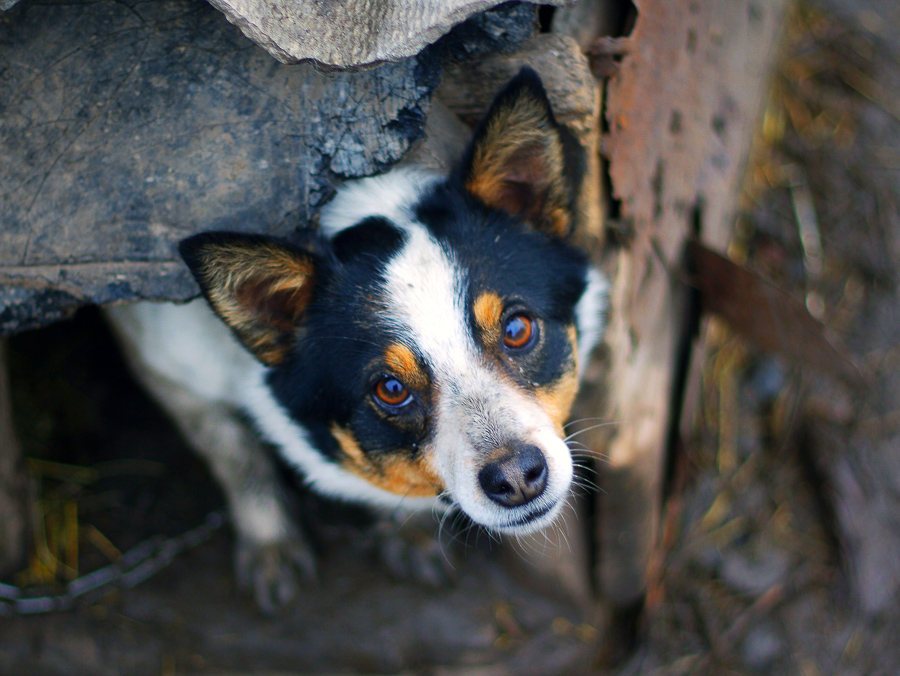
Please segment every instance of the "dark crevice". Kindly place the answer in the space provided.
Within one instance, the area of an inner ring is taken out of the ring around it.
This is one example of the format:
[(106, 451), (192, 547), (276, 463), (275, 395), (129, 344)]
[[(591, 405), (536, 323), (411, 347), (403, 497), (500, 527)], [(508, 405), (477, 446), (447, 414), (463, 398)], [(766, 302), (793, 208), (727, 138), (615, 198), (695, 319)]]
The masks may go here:
[[(614, 188), (610, 171), (610, 159), (600, 151), (600, 170), (601, 194), (605, 200), (605, 228), (606, 234), (605, 241), (610, 245), (622, 247), (628, 246), (633, 234), (630, 222), (626, 222), (622, 217), (622, 202), (615, 197)], [(606, 107), (607, 103), (606, 91), (602, 98), (602, 108), (600, 112), (600, 127), (601, 139), (609, 134), (609, 126)]]
[[(633, 227), (629, 220), (623, 217), (621, 200), (616, 198), (610, 171), (610, 158), (603, 150), (603, 143), (601, 142), (600, 158), (601, 168), (601, 193), (606, 201), (605, 208), (606, 219), (605, 224), (606, 235), (605, 240), (609, 245), (623, 247), (628, 246), (633, 236)], [(638, 14), (636, 6), (629, 0), (619, 0), (607, 8), (607, 24), (610, 28), (610, 34), (606, 37), (614, 39), (628, 37), (634, 29)], [(602, 79), (602, 107), (600, 113), (600, 130), (601, 140), (610, 134), (610, 125), (607, 107), (608, 103), (608, 79)], [(617, 67), (624, 56), (622, 52), (611, 56)]]
[(538, 9), (537, 13), (539, 30), (540, 33), (548, 33), (552, 32), (552, 27), (553, 17), (555, 13), (555, 7), (546, 5), (542, 5)]
[[(670, 408), (665, 448), (665, 465), (663, 479), (663, 501), (671, 495), (676, 483), (677, 471), (684, 441), (681, 437), (681, 426), (689, 377), (691, 373), (695, 354), (694, 345), (699, 334), (702, 310), (702, 297), (698, 288), (673, 280), (672, 284), (681, 284), (682, 288), (678, 296), (682, 299), (683, 305), (682, 311), (675, 314), (683, 319), (675, 349)], [(692, 236), (698, 240), (702, 236), (705, 200), (699, 194), (689, 214), (689, 229)], [(692, 279), (698, 271), (686, 248), (683, 257), (683, 268), (687, 279)]]
[(634, 29), (637, 21), (638, 11), (633, 2), (628, 0), (616, 3), (613, 16), (614, 20), (610, 23), (617, 28), (614, 37), (626, 37), (630, 36)]
[(690, 219), (690, 231), (693, 237), (700, 240), (702, 235), (702, 229), (705, 207), (705, 199), (702, 195), (698, 195), (694, 205), (691, 210)]
[(615, 197), (610, 171), (610, 161), (605, 157), (601, 157), (600, 162), (603, 193), (607, 198), (608, 203), (606, 212), (609, 219), (617, 220), (621, 218), (622, 205), (620, 200)]
[(657, 221), (662, 217), (664, 206), (664, 200), (663, 198), (665, 186), (665, 163), (661, 158), (657, 160), (655, 169), (651, 179), (651, 187), (653, 195), (653, 220)]
[(830, 558), (841, 570), (847, 570), (848, 564), (841, 541), (839, 521), (833, 499), (835, 493), (833, 485), (821, 463), (821, 454), (815, 447), (814, 435), (809, 432), (809, 423), (801, 419), (796, 441), (798, 459), (801, 469), (812, 492), (814, 504), (824, 531)]

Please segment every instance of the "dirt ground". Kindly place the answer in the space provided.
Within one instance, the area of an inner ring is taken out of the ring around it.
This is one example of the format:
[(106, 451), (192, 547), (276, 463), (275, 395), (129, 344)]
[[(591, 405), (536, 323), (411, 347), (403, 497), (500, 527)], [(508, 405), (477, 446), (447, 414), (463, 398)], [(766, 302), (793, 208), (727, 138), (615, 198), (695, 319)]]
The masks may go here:
[[(360, 548), (356, 531), (325, 529), (320, 577), (286, 614), (264, 619), (233, 585), (229, 531), (224, 527), (131, 590), (106, 589), (67, 611), (0, 619), (0, 674), (91, 676), (108, 674), (247, 673), (586, 674), (716, 674), (867, 675), (900, 673), (900, 303), (900, 9), (893, 0), (801, 2), (787, 25), (785, 45), (747, 182), (746, 203), (731, 254), (806, 301), (859, 364), (869, 380), (859, 389), (761, 353), (713, 319), (707, 325), (701, 402), (674, 468), (661, 541), (634, 651), (619, 665), (598, 667), (604, 637), (589, 607), (532, 575), (490, 541), (470, 538), (458, 557), (454, 583), (438, 590), (391, 578)], [(48, 547), (60, 561), (55, 570), (38, 556), (26, 573), (4, 582), (45, 585), (107, 565), (117, 554), (156, 536), (176, 538), (222, 507), (217, 489), (165, 419), (130, 380), (96, 311), (88, 310), (73, 321), (13, 338), (10, 347), (17, 423), (32, 473), (39, 476)], [(74, 519), (81, 534), (67, 540)]]

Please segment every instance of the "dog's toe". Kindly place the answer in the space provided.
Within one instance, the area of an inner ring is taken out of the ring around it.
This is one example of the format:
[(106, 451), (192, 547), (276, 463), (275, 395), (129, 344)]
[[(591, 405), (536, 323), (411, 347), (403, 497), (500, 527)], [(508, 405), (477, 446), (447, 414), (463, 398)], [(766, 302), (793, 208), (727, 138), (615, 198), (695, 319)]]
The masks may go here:
[(453, 552), (436, 539), (433, 534), (421, 532), (414, 528), (404, 527), (398, 531), (391, 524), (384, 524), (376, 528), (375, 539), (376, 553), (389, 572), (399, 580), (409, 580), (435, 588), (445, 586), (453, 581), (455, 569), (451, 559)]
[(300, 537), (296, 536), (285, 540), (264, 544), (244, 542), (239, 543), (236, 556), (237, 578), (239, 586), (253, 593), (259, 610), (266, 615), (272, 615), (289, 604), (297, 595), (300, 587), (301, 579), (309, 581), (315, 578), (315, 559), (310, 548)]

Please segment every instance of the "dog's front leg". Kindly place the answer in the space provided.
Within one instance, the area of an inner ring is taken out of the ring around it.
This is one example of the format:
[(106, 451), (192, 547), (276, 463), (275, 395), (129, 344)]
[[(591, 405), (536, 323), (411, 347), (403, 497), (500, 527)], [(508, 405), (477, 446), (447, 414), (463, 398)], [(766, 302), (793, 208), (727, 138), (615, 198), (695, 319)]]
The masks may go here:
[(287, 512), (280, 483), (270, 456), (255, 435), (230, 407), (205, 400), (163, 376), (141, 369), (138, 376), (166, 410), (191, 446), (206, 460), (225, 493), (236, 534), (236, 567), (238, 584), (253, 591), (259, 608), (270, 615), (293, 598), (298, 590), (298, 574), (310, 579), (315, 573), (315, 561), (311, 549)]

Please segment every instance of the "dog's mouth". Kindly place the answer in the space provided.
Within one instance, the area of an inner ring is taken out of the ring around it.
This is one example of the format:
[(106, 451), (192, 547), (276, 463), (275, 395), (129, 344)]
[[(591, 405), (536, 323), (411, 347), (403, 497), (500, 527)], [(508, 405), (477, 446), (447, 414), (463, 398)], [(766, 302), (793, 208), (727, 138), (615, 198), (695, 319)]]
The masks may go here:
[(514, 531), (534, 524), (551, 512), (555, 505), (545, 505), (532, 509), (525, 514), (517, 517), (508, 523), (503, 530), (509, 530)]
[(485, 522), (480, 519), (475, 518), (470, 514), (456, 501), (449, 496), (445, 494), (438, 499), (449, 507), (458, 509), (464, 513), (477, 524), (491, 531), (507, 535), (525, 535), (539, 530), (546, 527), (554, 520), (561, 503), (559, 502), (535, 506), (528, 509), (523, 507), (515, 510), (517, 513), (506, 519), (492, 523)]

